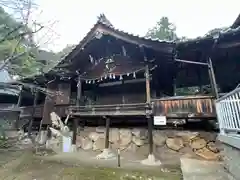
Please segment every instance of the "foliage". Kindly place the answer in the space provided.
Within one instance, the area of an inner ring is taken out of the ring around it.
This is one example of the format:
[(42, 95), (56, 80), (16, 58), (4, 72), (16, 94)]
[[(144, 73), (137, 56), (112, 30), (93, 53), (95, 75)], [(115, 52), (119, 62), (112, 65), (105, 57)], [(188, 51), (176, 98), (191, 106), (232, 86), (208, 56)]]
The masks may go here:
[(0, 8), (0, 25), (1, 29), (0, 34), (0, 63), (4, 63), (4, 59), (5, 60), (15, 54), (26, 52), (25, 54), (14, 60), (9, 62), (7, 69), (11, 74), (16, 74), (22, 76), (26, 76), (31, 75), (36, 72), (41, 68), (41, 63), (37, 62), (35, 58), (33, 50), (34, 44), (30, 44), (32, 43), (32, 37), (26, 36), (20, 36), (21, 33), (31, 31), (28, 27), (23, 25), (22, 23), (17, 21), (6, 12), (5, 12), (3, 8)]
[[(41, 30), (44, 27), (41, 25), (39, 25), (38, 30), (29, 28), (27, 23), (24, 23), (28, 17), (24, 17), (23, 20), (18, 20), (16, 16), (12, 16), (8, 13), (0, 6), (0, 64), (7, 65), (3, 67), (12, 75), (17, 75), (21, 77), (32, 76), (44, 72), (47, 68), (45, 67), (55, 62), (53, 61), (57, 61), (58, 57), (55, 53), (46, 51), (44, 50), (40, 50), (38, 46), (34, 41), (34, 34)], [(13, 55), (24, 54), (15, 59), (11, 58)], [(9, 57), (11, 60), (8, 62)]]
[(176, 30), (176, 26), (172, 23), (169, 21), (168, 17), (162, 17), (153, 28), (149, 29), (146, 35), (146, 37), (157, 38), (161, 40), (167, 40), (172, 41), (170, 40), (175, 40), (177, 39)]
[(72, 51), (72, 49), (76, 46), (74, 45), (68, 45), (64, 48), (59, 52), (58, 51), (58, 56), (62, 58), (63, 57)]

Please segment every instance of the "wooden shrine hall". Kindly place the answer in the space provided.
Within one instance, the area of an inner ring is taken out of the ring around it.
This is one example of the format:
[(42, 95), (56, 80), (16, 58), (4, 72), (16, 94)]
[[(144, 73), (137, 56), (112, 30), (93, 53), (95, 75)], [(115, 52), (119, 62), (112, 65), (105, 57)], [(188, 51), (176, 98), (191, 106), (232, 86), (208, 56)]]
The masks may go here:
[[(38, 112), (34, 118), (43, 118), (43, 124), (49, 124), (49, 115), (52, 110), (56, 111), (61, 117), (66, 117), (69, 113), (72, 116), (81, 116), (88, 117), (99, 116), (103, 117), (110, 116), (147, 116), (155, 114), (166, 116), (168, 118), (188, 118), (190, 114), (192, 118), (214, 118), (215, 114), (213, 105), (214, 93), (208, 96), (204, 95), (192, 96), (187, 97), (183, 96), (176, 96), (175, 92), (176, 88), (175, 84), (178, 73), (178, 66), (179, 62), (176, 61), (176, 44), (171, 42), (155, 40), (144, 38), (127, 33), (114, 28), (103, 14), (97, 22), (78, 45), (76, 45), (70, 53), (66, 55), (58, 65), (45, 74), (22, 80), (23, 83), (33, 83), (52, 92), (56, 92), (54, 96), (47, 93), (44, 104), (36, 104), (33, 111), (33, 106), (23, 107), (22, 115), (26, 116), (32, 111)], [(209, 75), (213, 78), (213, 73)]]
[[(149, 134), (150, 154), (152, 154), (152, 138), (153, 116), (164, 116), (167, 120), (172, 119), (212, 119), (216, 117), (214, 105), (214, 100), (217, 95), (216, 84), (211, 59), (205, 62), (194, 63), (206, 67), (206, 72), (209, 76), (209, 83), (213, 90), (207, 95), (177, 96), (176, 91), (176, 84), (179, 70), (188, 69), (190, 66), (181, 66), (178, 64), (191, 64), (191, 61), (177, 59), (176, 54), (176, 43), (145, 38), (137, 36), (118, 30), (108, 21), (104, 15), (101, 15), (98, 21), (82, 40), (79, 44), (74, 47), (71, 52), (62, 58), (61, 62), (47, 73), (30, 78), (23, 79), (20, 84), (33, 84), (37, 87), (34, 91), (33, 105), (29, 106), (22, 106), (21, 117), (30, 117), (30, 121), (28, 130), (30, 133), (34, 119), (41, 119), (43, 125), (51, 124), (50, 117), (50, 113), (54, 111), (63, 119), (69, 115), (73, 121), (73, 143), (76, 143), (76, 133), (78, 124), (80, 120), (101, 118), (106, 120), (106, 141), (105, 145), (108, 149), (109, 128), (111, 119), (122, 117), (127, 121), (128, 117), (140, 117), (145, 118), (148, 123)], [(183, 82), (187, 75), (181, 79)]]

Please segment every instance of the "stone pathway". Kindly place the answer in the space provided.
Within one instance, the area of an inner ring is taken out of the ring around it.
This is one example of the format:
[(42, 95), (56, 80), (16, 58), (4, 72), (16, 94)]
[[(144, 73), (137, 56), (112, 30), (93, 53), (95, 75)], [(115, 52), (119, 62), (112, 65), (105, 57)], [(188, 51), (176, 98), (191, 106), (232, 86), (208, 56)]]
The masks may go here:
[(184, 180), (228, 180), (235, 180), (231, 175), (227, 173), (220, 162), (215, 162), (198, 160), (186, 158), (182, 158), (180, 159), (181, 163), (181, 166), (183, 177)]

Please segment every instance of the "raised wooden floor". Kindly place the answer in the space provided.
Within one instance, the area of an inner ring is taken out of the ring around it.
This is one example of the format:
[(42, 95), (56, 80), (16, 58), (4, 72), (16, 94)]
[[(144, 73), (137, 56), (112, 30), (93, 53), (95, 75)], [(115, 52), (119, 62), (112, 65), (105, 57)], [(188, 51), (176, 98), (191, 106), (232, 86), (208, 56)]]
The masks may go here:
[(145, 113), (150, 113), (152, 112), (147, 112), (147, 105), (146, 103), (137, 103), (135, 104), (124, 104), (106, 105), (102, 105), (84, 106), (70, 106), (69, 109), (70, 114), (77, 116), (144, 116), (147, 114)]
[[(156, 99), (153, 99), (151, 104), (152, 110), (149, 110), (146, 103), (126, 104), (102, 105), (81, 106), (77, 106), (68, 104), (64, 105), (55, 105), (53, 110), (61, 117), (65, 117), (69, 114), (76, 116), (93, 116), (91, 117), (98, 116), (145, 116), (146, 114), (161, 115), (165, 116), (168, 118), (192, 118), (190, 119), (199, 118), (216, 118), (215, 105), (214, 98), (211, 96), (185, 96), (183, 97), (172, 97)], [(21, 107), (21, 117), (28, 117), (32, 115), (33, 107), (29, 106), (27, 107)], [(43, 104), (36, 107), (34, 114), (34, 118), (42, 118), (43, 110)]]

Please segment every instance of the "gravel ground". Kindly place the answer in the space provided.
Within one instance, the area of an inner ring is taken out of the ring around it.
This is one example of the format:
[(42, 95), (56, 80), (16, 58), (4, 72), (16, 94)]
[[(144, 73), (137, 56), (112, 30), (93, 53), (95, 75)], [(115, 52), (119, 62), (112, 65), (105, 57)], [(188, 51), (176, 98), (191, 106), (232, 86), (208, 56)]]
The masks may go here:
[(73, 163), (71, 164), (66, 164), (51, 160), (52, 161), (47, 160), (46, 156), (43, 158), (35, 155), (30, 151), (18, 151), (12, 152), (8, 151), (4, 151), (0, 153), (0, 172), (1, 180), (74, 180), (78, 179), (99, 180), (130, 180), (139, 179), (146, 180), (178, 180), (182, 179), (181, 174), (179, 169), (173, 169), (170, 171), (158, 171), (144, 170), (140, 171), (127, 169), (113, 168), (106, 168), (93, 166), (89, 166), (79, 164), (77, 165)]

